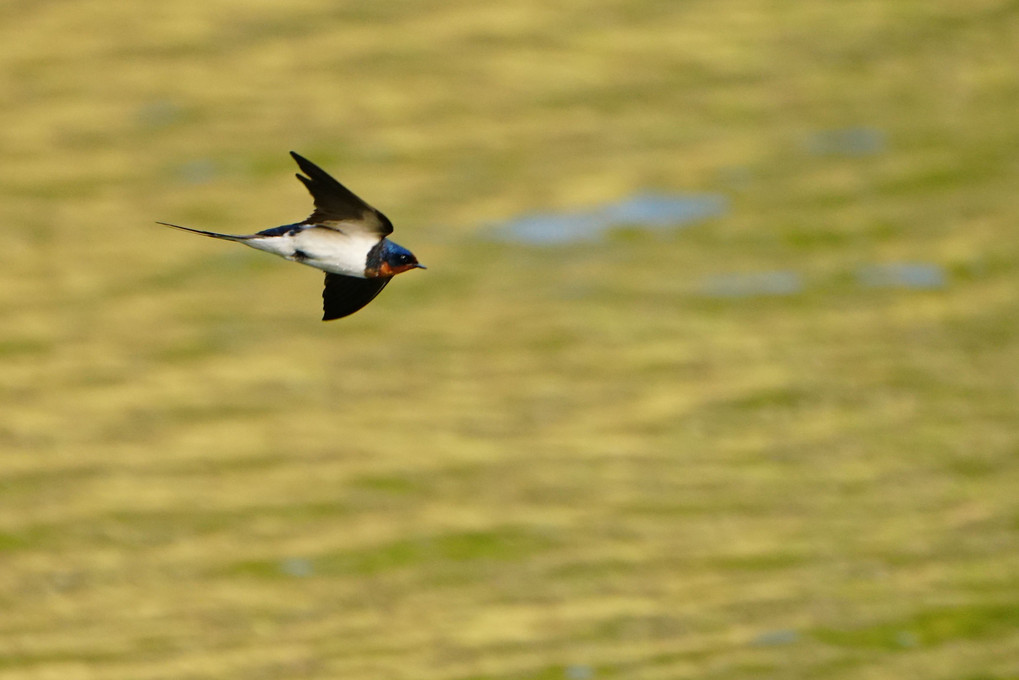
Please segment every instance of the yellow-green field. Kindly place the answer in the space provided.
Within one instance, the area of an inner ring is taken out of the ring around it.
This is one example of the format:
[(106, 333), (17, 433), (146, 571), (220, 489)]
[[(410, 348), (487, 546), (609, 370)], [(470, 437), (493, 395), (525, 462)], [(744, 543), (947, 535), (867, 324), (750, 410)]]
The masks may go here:
[[(1019, 6), (1012, 0), (804, 2), (753, 0), (643, 0), (482, 2), (195, 0), (162, 2), (8, 0), (0, 19), (0, 680), (149, 679), (538, 680), (827, 678), (1001, 680), (1019, 677)], [(344, 321), (320, 322), (320, 273), (241, 247), (156, 227), (155, 219), (241, 234), (303, 219), (312, 203), (293, 175), (290, 148), (316, 161), (385, 212), (428, 271), (403, 274), (369, 307)], [(492, 240), (490, 226), (523, 214), (574, 211), (648, 191), (725, 195), (726, 214), (667, 232), (626, 225), (603, 240), (550, 248)], [(718, 295), (717, 283), (774, 271), (798, 277), (800, 291)], [(869, 285), (866, 272), (895, 263), (921, 263), (941, 277), (932, 285)], [(840, 148), (857, 131), (871, 148)]]

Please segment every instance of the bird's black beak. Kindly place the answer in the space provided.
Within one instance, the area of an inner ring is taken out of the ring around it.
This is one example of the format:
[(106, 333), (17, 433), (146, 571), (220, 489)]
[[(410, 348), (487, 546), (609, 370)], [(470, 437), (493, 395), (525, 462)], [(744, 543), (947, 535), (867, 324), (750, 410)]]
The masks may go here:
[(427, 269), (428, 268), (424, 265), (419, 263), (415, 263), (414, 267), (417, 268), (423, 269)]

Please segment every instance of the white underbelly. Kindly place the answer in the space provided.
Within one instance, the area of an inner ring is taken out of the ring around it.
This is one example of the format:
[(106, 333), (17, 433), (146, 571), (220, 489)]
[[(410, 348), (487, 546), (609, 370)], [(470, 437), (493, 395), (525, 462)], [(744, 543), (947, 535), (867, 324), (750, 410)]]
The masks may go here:
[(369, 237), (353, 236), (334, 230), (320, 227), (310, 227), (293, 234), (252, 239), (245, 241), (247, 245), (327, 272), (363, 278), (368, 253), (379, 241)]

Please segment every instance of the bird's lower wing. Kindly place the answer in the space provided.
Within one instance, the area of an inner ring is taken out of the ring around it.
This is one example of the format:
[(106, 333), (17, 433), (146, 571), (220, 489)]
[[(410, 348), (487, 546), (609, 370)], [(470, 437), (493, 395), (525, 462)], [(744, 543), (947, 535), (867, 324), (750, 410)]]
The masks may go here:
[(391, 277), (360, 278), (331, 273), (326, 273), (323, 294), (324, 321), (345, 317), (359, 310), (370, 302), (390, 281)]

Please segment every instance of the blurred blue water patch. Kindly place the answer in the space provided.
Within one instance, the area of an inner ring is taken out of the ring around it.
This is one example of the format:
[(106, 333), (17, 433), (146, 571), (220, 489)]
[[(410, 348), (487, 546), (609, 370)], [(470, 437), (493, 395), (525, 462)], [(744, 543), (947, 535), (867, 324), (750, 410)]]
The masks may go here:
[(912, 648), (920, 646), (920, 639), (916, 634), (910, 631), (903, 630), (898, 632), (895, 637), (896, 644), (900, 647), (905, 648)]
[(806, 143), (808, 151), (814, 155), (823, 156), (857, 156), (878, 154), (886, 150), (887, 144), (886, 134), (881, 130), (876, 128), (861, 126), (817, 131), (809, 136)]
[(856, 270), (857, 281), (863, 286), (879, 288), (937, 289), (945, 288), (948, 283), (948, 276), (944, 268), (937, 264), (931, 263), (919, 263), (900, 262), (865, 265)]
[(536, 245), (561, 245), (599, 240), (613, 227), (627, 226), (659, 230), (679, 227), (695, 222), (724, 215), (729, 209), (728, 199), (719, 194), (690, 194), (676, 195), (647, 193), (589, 209), (570, 212), (529, 214), (491, 226), (491, 235), (498, 240)]
[(704, 278), (699, 288), (702, 294), (709, 297), (736, 298), (767, 296), (785, 296), (800, 293), (805, 289), (801, 274), (786, 270), (776, 270), (747, 273), (730, 273), (714, 275)]
[(204, 184), (214, 179), (219, 172), (219, 170), (215, 162), (210, 159), (197, 159), (181, 164), (175, 169), (175, 173), (180, 181), (192, 184)]
[(312, 564), (309, 560), (302, 558), (291, 558), (283, 560), (280, 564), (280, 569), (286, 575), (299, 578), (303, 578), (311, 576), (314, 572), (314, 568)]
[(759, 646), (778, 646), (792, 644), (800, 640), (800, 635), (796, 630), (788, 629), (776, 629), (778, 630), (766, 631), (756, 636), (751, 642), (752, 645)]
[(151, 102), (140, 107), (137, 113), (137, 119), (140, 125), (151, 128), (161, 128), (179, 122), (183, 116), (183, 110), (179, 105), (172, 101), (163, 99)]

